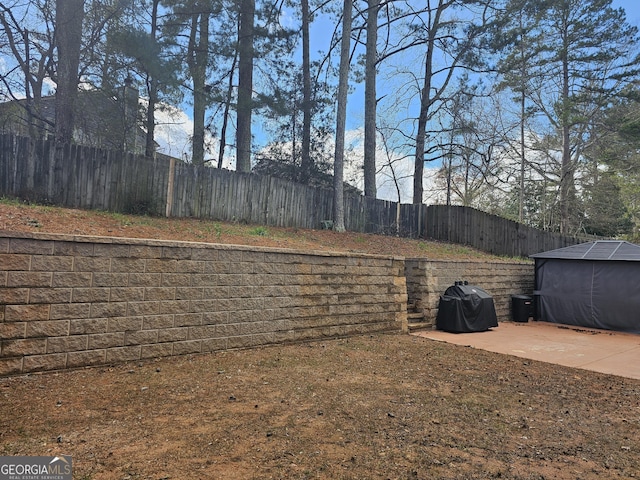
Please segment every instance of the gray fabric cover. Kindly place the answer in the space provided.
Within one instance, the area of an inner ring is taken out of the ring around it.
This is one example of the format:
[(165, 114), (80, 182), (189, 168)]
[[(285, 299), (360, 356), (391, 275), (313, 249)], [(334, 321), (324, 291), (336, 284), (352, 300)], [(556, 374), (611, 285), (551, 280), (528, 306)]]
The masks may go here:
[(536, 288), (535, 292), (536, 318), (543, 321), (602, 329), (640, 333), (640, 263), (626, 261), (550, 259), (536, 258)]

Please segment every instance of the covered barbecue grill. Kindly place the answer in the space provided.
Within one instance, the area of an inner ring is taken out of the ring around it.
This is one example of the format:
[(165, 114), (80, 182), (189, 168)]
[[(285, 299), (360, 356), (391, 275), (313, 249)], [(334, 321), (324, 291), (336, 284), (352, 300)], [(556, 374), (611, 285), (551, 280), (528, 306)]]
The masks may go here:
[(440, 330), (457, 333), (486, 331), (492, 327), (498, 326), (497, 318), (493, 298), (480, 287), (470, 285), (466, 282), (456, 282), (455, 285), (449, 287), (440, 298), (439, 307), (435, 326)]

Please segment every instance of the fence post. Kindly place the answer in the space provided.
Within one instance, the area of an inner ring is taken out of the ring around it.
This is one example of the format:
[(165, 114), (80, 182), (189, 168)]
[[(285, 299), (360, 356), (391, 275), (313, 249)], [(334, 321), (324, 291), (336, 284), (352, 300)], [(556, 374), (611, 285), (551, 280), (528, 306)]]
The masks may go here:
[(170, 159), (169, 173), (168, 184), (166, 205), (166, 209), (165, 216), (170, 218), (172, 211), (173, 195), (175, 176), (175, 160), (172, 156)]

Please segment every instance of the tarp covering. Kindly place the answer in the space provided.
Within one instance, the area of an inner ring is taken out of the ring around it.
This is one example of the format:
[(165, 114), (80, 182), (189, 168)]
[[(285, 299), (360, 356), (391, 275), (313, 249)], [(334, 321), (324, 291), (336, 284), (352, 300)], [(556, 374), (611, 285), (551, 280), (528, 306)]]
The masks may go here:
[(485, 331), (492, 327), (498, 326), (497, 318), (493, 298), (488, 293), (479, 287), (470, 285), (455, 285), (449, 287), (440, 298), (439, 307), (436, 322), (436, 327), (441, 330), (458, 333)]
[(534, 293), (537, 313), (536, 318), (543, 321), (602, 329), (640, 333), (640, 265), (634, 261), (624, 261), (582, 260), (549, 258), (536, 258), (536, 285)]

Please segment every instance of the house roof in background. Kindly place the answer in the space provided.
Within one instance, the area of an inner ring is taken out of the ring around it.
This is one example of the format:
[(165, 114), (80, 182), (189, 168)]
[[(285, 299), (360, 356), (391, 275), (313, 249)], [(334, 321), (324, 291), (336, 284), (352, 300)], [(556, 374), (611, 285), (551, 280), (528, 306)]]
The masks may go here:
[(536, 254), (530, 255), (531, 258), (538, 259), (562, 259), (585, 260), (604, 260), (627, 261), (640, 261), (640, 246), (635, 244), (624, 241), (612, 240), (598, 240), (600, 241), (589, 242), (553, 250)]

